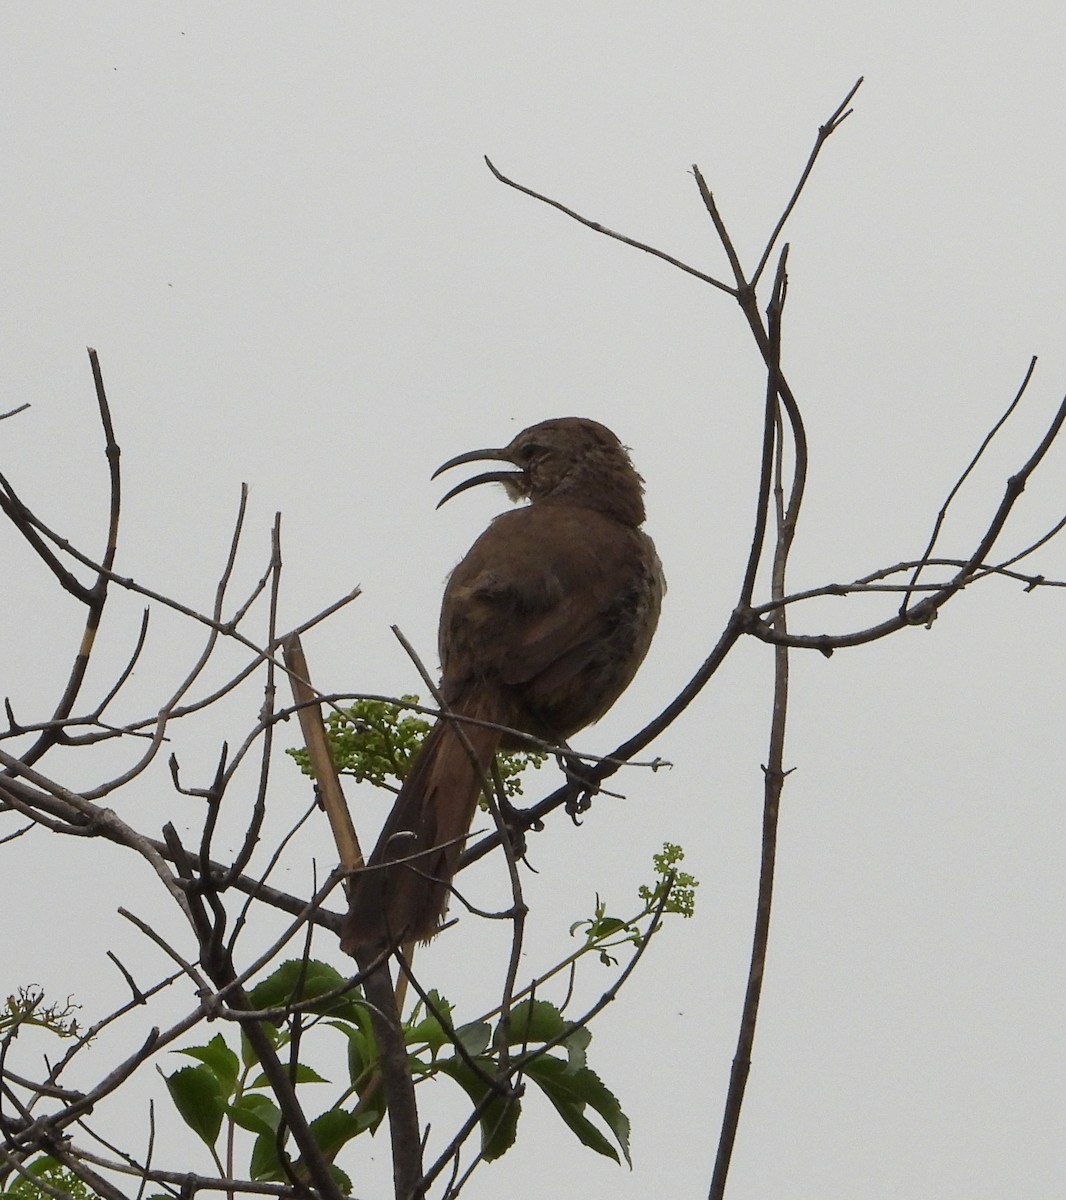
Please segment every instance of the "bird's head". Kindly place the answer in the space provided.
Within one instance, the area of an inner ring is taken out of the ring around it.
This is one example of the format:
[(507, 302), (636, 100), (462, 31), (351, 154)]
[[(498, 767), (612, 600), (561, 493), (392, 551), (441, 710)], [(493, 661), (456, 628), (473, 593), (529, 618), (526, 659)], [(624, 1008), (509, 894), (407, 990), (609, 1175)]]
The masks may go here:
[(450, 459), (434, 472), (433, 478), (454, 467), (472, 462), (497, 461), (511, 464), (514, 469), (483, 472), (453, 487), (439, 502), (438, 508), (456, 495), (482, 483), (502, 483), (512, 501), (523, 499), (574, 504), (602, 511), (634, 526), (644, 522), (643, 483), (620, 440), (605, 426), (587, 418), (569, 417), (545, 420), (520, 432), (506, 447), (470, 451)]

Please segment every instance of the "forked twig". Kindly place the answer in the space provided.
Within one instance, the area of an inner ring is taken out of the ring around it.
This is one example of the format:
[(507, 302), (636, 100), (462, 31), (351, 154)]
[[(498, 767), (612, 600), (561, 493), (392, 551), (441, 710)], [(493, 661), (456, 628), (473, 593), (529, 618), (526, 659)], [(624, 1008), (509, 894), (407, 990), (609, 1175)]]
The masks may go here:
[[(748, 1077), (766, 963), (774, 886), (779, 808), (785, 775), (783, 756), (788, 703), (789, 665), (787, 646), (775, 647), (774, 687), (768, 755), (764, 773), (764, 796), (759, 885), (748, 978), (709, 1193), (710, 1200), (723, 1198)], [(767, 377), (767, 406), (777, 417), (768, 433), (774, 444), (775, 543), (771, 576), (771, 592), (774, 599), (784, 595), (786, 570), (794, 536), (803, 489), (793, 481), (790, 501), (786, 506), (783, 481), (784, 461), (783, 425), (777, 385), (781, 347), (781, 322), (786, 289), (785, 260), (782, 255), (768, 315), (768, 329), (772, 364)], [(784, 629), (787, 610), (780, 608), (773, 618), (777, 627)]]

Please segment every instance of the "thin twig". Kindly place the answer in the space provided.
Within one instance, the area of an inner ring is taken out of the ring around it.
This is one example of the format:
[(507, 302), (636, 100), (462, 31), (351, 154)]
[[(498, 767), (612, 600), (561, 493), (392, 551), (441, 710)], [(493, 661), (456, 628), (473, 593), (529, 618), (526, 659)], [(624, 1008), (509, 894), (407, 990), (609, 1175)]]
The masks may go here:
[(863, 77), (860, 77), (824, 124), (819, 128), (816, 140), (805, 167), (784, 210), (767, 243), (751, 280), (753, 287), (757, 285), (770, 258), (774, 247), (806, 184), (821, 150), (826, 141), (852, 112), (848, 106), (863, 83)]
[(503, 175), (494, 165), (489, 158), (485, 156), (486, 165), (497, 180), (514, 189), (556, 209), (583, 225), (599, 233), (656, 257), (718, 289), (730, 294), (735, 294), (734, 289), (713, 277), (654, 247), (616, 232), (599, 223), (584, 217), (560, 202), (539, 193)]
[[(932, 553), (951, 504), (997, 434), (1002, 428), (1020, 403), (1026, 391), (1035, 370), (1037, 359), (1035, 354), (1030, 360), (1022, 382), (1004, 413), (992, 427), (951, 489), (937, 516), (928, 542), (913, 573), (911, 583), (916, 584), (923, 568), (922, 564)], [(900, 607), (900, 614), (905, 613), (910, 601), (910, 591), (904, 594)]]
[(62, 585), (84, 603), (88, 609), (80, 645), (63, 692), (56, 704), (51, 724), (21, 756), (23, 762), (32, 766), (62, 738), (62, 721), (70, 715), (85, 679), (107, 597), (111, 570), (116, 556), (121, 502), (120, 450), (115, 437), (112, 419), (96, 350), (88, 351), (94, 381), (99, 415), (105, 438), (105, 452), (109, 473), (109, 515), (105, 549), (94, 584), (87, 589), (78, 584), (45, 547), (33, 527), (32, 516), (4, 480), (3, 485), (14, 507), (14, 514), (0, 496), (0, 502), (38, 554), (54, 572)]

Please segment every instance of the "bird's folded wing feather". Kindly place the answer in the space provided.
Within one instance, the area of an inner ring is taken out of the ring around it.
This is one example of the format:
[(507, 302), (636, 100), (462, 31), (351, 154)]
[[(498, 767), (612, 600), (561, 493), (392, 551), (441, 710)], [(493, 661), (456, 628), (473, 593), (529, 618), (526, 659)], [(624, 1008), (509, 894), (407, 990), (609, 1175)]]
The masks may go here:
[(478, 541), (450, 579), (442, 613), (441, 633), (443, 674), (457, 681), (464, 675), (468, 647), (482, 672), (491, 671), (501, 682), (514, 687), (548, 673), (574, 674), (601, 650), (631, 592), (642, 583), (634, 571), (634, 540), (645, 536), (591, 509), (541, 504), (501, 514)]

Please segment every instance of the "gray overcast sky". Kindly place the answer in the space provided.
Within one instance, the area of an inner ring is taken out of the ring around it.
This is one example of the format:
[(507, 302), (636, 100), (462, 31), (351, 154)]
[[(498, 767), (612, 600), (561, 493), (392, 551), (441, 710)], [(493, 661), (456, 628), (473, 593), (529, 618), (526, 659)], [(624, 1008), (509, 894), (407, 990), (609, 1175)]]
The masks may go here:
[[(262, 552), (275, 509), (283, 511), (287, 581), (282, 622), (293, 625), (358, 582), (366, 595), (307, 642), (319, 686), (398, 693), (420, 685), (387, 626), (396, 621), (431, 662), (441, 581), (504, 498), (486, 489), (434, 513), (436, 464), (550, 415), (588, 414), (617, 430), (648, 482), (649, 521), (671, 585), (658, 639), (637, 683), (581, 745), (605, 753), (665, 704), (708, 651), (736, 599), (754, 502), (762, 392), (758, 357), (729, 298), (495, 183), (481, 159), (585, 214), (723, 277), (727, 270), (688, 168), (699, 163), (749, 264), (759, 252), (823, 121), (861, 73), (854, 114), (831, 140), (792, 224), (785, 366), (808, 419), (812, 470), (791, 587), (849, 579), (919, 553), (947, 490), (1015, 390), (1032, 353), (1042, 356), (1029, 399), (965, 490), (942, 547), (966, 555), (1066, 389), (1064, 8), (1048, 3), (745, 3), (5, 4), (0, 8), (2, 249), (0, 408), (34, 405), (4, 426), (1, 468), (56, 527), (97, 549), (106, 495), (85, 345), (99, 349), (123, 453), (126, 493), (120, 571), (207, 608), (242, 481), (251, 484), (251, 540)], [(755, 1061), (733, 1169), (731, 1198), (1044, 1198), (1066, 1192), (1066, 1091), (1062, 593), (988, 581), (953, 602), (934, 627), (826, 658), (796, 655), (775, 923)], [(755, 887), (771, 661), (766, 647), (744, 645), (656, 749), (675, 769), (623, 776), (627, 800), (600, 800), (580, 831), (557, 824), (536, 845), (529, 975), (542, 968), (599, 891), (623, 911), (664, 839), (680, 841), (701, 884), (697, 919), (670, 927), (596, 1029), (590, 1054), (634, 1121), (632, 1173), (577, 1148), (550, 1112), (534, 1116), (537, 1137), (474, 1179), (468, 1194), (609, 1198), (705, 1195), (743, 991)], [(25, 840), (26, 880), (5, 879), (6, 911), (29, 893), (45, 927), (89, 907), (100, 942), (45, 960), (39, 929), (9, 929), (5, 987), (32, 980), (81, 999), (89, 1019), (123, 997), (103, 950), (130, 936), (114, 909), (165, 912), (155, 881), (99, 867), (95, 843), (59, 846)], [(0, 688), (22, 717), (51, 708), (77, 641), (77, 617), (7, 534), (2, 592), (9, 641)], [(1002, 546), (1022, 548), (1064, 513), (1062, 447), (1025, 494)], [(194, 642), (165, 617), (133, 687), (138, 713), (182, 677)], [(481, 972), (439, 940), (422, 965), (473, 1016)], [(840, 630), (870, 623), (891, 606), (836, 599), (793, 612), (798, 631)], [(125, 802), (135, 824), (196, 823), (162, 773)], [(117, 597), (96, 683), (128, 652), (139, 605)], [(190, 776), (209, 772), (224, 732), (207, 728), (176, 747)], [(295, 889), (332, 865), (324, 827), (287, 878)], [(1031, 570), (1066, 579), (1066, 542), (1031, 559)]]

